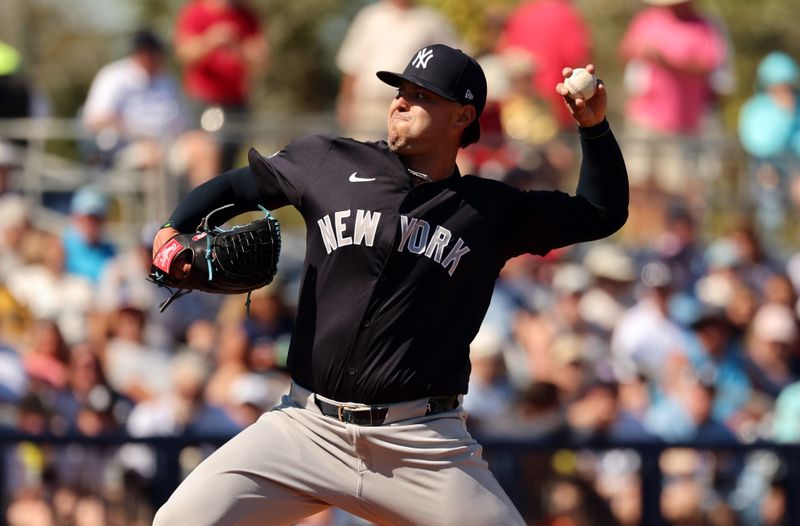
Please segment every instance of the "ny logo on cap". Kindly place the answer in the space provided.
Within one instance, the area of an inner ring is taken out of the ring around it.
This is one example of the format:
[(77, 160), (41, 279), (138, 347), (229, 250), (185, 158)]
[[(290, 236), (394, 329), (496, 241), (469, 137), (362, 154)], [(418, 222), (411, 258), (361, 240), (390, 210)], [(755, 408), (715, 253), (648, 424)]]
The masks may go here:
[(424, 48), (418, 52), (412, 63), (413, 66), (418, 69), (420, 66), (424, 69), (426, 69), (429, 61), (433, 56), (433, 51), (426, 48)]
[(474, 96), (470, 89), (467, 89), (466, 93), (465, 94), (465, 98), (468, 100), (474, 100)]

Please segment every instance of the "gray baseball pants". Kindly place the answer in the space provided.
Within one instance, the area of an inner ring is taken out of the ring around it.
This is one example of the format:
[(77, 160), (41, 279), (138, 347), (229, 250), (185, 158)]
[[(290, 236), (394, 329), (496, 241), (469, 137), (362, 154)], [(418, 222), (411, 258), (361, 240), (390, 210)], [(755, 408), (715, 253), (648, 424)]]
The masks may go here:
[(379, 525), (494, 526), (523, 525), (524, 521), (490, 471), (481, 456), (482, 447), (466, 431), (466, 413), (461, 409), (425, 416), (426, 399), (391, 405), (385, 424), (380, 426), (357, 426), (323, 415), (315, 403), (314, 394), (294, 384), (291, 392), (283, 398), (282, 403), (221, 447), (194, 469), (156, 514), (154, 526), (250, 526), (287, 525), (334, 505)]

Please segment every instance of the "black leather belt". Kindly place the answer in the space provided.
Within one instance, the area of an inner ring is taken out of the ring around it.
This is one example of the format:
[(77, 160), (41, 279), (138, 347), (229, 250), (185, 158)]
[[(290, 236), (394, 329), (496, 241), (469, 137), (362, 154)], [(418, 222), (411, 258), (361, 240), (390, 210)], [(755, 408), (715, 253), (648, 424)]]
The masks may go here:
[[(323, 414), (329, 417), (335, 418), (342, 422), (363, 426), (379, 426), (384, 424), (389, 411), (390, 406), (386, 405), (356, 406), (349, 406), (345, 404), (330, 403), (315, 396), (315, 403)], [(443, 396), (431, 397), (428, 401), (425, 413), (418, 416), (424, 416), (452, 410), (458, 407), (459, 403), (457, 395)]]

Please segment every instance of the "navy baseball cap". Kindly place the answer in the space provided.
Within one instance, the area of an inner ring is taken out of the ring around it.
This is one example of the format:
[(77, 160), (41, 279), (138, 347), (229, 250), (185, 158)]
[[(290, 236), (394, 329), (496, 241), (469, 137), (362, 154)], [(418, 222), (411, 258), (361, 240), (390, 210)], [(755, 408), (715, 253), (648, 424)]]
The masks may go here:
[(480, 134), (479, 117), (484, 109), (487, 93), (487, 84), (484, 72), (476, 60), (460, 50), (441, 44), (434, 44), (425, 47), (416, 52), (402, 73), (383, 71), (377, 72), (378, 78), (389, 85), (397, 87), (404, 80), (427, 89), (448, 100), (474, 106), (477, 112), (475, 120), (468, 126), (462, 138), (462, 147), (478, 141)]
[(163, 44), (157, 35), (149, 29), (141, 29), (134, 34), (132, 40), (132, 48), (134, 52), (143, 52), (155, 54), (161, 54), (164, 50)]

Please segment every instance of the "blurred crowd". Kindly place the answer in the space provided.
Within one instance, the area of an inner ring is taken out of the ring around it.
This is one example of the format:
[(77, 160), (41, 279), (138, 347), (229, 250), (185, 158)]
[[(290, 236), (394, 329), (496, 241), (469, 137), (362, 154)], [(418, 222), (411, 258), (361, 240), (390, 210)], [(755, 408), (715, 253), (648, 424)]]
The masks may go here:
[[(714, 445), (800, 442), (800, 248), (791, 238), (800, 200), (800, 70), (794, 58), (778, 50), (762, 58), (754, 80), (755, 91), (741, 110), (736, 144), (745, 161), (748, 203), (740, 210), (729, 210), (712, 234), (708, 196), (731, 152), (720, 147), (719, 99), (738, 89), (732, 73), (733, 45), (722, 21), (703, 13), (693, 0), (644, 0), (619, 45), (619, 59), (625, 66), (625, 87), (610, 94), (625, 99), (624, 121), (612, 124), (625, 153), (631, 180), (631, 219), (616, 238), (511, 260), (502, 271), (485, 321), (471, 348), (472, 376), (464, 404), (475, 436), (577, 446), (578, 451), (526, 457), (518, 466), (526, 486), (510, 492), (531, 524), (641, 524), (641, 460), (630, 448), (591, 453), (579, 447), (654, 443), (697, 444), (708, 449), (671, 448), (661, 457), (661, 508), (668, 525), (786, 525), (787, 469), (776, 452), (727, 453)], [(286, 229), (278, 280), (253, 295), (247, 312), (244, 297), (193, 293), (158, 312), (169, 292), (147, 282), (152, 238), (161, 218), (141, 218), (139, 242), (123, 246), (112, 241), (109, 225), (118, 197), (93, 183), (70, 194), (62, 227), (54, 232), (35, 224), (29, 198), (7, 184), (23, 142), (0, 147), (0, 427), (25, 433), (98, 437), (118, 435), (220, 438), (233, 435), (277, 402), (290, 385), (284, 367), (291, 332), (303, 251), (303, 233)], [(81, 148), (85, 163), (106, 168), (168, 166), (188, 190), (236, 163), (239, 146), (219, 139), (224, 119), (250, 119), (248, 82), (269, 64), (268, 31), (243, 2), (192, 0), (177, 15), (173, 42), (167, 44), (150, 30), (135, 33), (128, 55), (98, 70), (79, 117), (93, 139)], [(523, 190), (556, 189), (572, 191), (580, 159), (573, 124), (554, 91), (562, 66), (592, 63), (592, 36), (577, 7), (567, 0), (533, 0), (490, 18), (488, 49), (474, 50), (489, 77), (489, 100), (482, 119), (483, 140), (461, 153), (462, 171), (502, 180)], [(214, 445), (190, 447), (171, 460), (146, 445), (61, 445), (26, 442), (4, 446), (2, 467), (9, 525), (57, 525), (149, 524), (154, 505), (170, 491), (158, 482), (172, 462), (189, 471)], [(343, 78), (335, 106), (341, 133), (367, 140), (382, 140), (387, 106), (393, 95), (374, 78), (375, 69), (399, 69), (414, 50), (434, 40), (459, 45), (459, 33), (442, 14), (409, 0), (378, 0), (357, 13), (335, 60)], [(21, 59), (14, 49), (0, 44), (0, 118), (32, 115), (8, 110), (33, 106), (21, 78)], [(308, 520), (305, 524), (363, 524), (336, 512)], [(163, 65), (168, 52), (180, 59), (182, 85)]]

